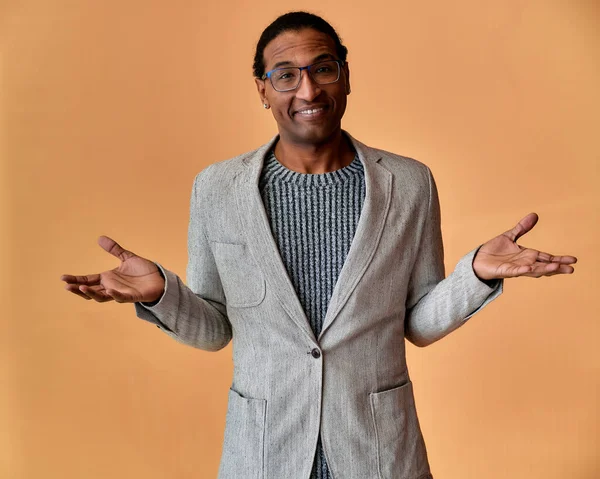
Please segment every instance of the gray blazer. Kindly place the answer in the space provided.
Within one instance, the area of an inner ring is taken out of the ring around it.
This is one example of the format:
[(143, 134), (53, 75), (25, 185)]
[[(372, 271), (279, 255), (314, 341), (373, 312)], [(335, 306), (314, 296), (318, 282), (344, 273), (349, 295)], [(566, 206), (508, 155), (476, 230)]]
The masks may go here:
[(477, 247), (460, 259), (454, 271), (445, 279), (439, 203), (435, 184), (429, 168), (416, 160), (368, 147), (349, 136), (364, 166), (366, 185), (365, 202), (353, 242), (333, 292), (319, 338), (314, 335), (280, 257), (258, 189), (263, 158), (278, 137), (254, 151), (209, 166), (196, 176), (190, 201), (188, 286), (175, 274), (159, 265), (166, 278), (165, 293), (154, 307), (135, 304), (137, 316), (151, 322), (178, 341), (204, 350), (217, 351), (233, 341), (234, 380), (229, 391), (224, 441), (219, 473), (219, 479), (309, 479), (319, 432), (333, 479), (419, 479), (432, 478), (414, 401), (413, 390), (405, 358), (405, 339), (423, 347), (449, 334), (502, 292), (502, 279), (490, 287), (476, 277), (471, 266)]

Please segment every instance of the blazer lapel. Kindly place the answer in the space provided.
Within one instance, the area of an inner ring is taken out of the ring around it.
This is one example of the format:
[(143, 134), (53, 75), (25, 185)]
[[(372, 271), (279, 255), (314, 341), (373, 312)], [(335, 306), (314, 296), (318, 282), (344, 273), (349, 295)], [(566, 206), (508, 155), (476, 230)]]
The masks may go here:
[(258, 186), (265, 156), (279, 137), (275, 136), (270, 142), (264, 145), (243, 160), (245, 167), (241, 173), (236, 178), (236, 199), (241, 222), (245, 231), (248, 246), (256, 261), (263, 273), (268, 285), (292, 320), (307, 334), (312, 341), (317, 342), (314, 334), (281, 258), (277, 245), (274, 239)]
[(381, 156), (377, 151), (368, 147), (355, 139), (346, 132), (344, 132), (352, 142), (364, 167), (366, 187), (366, 196), (357, 227), (351, 246), (333, 291), (319, 337), (320, 339), (336, 318), (364, 274), (374, 255), (380, 239), (391, 202), (392, 180), (392, 174), (379, 163)]

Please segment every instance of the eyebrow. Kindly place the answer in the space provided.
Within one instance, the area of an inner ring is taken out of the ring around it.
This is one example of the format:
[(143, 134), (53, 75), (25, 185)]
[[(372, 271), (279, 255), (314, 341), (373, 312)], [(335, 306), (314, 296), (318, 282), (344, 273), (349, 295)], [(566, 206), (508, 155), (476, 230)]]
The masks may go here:
[[(311, 64), (313, 64), (321, 60), (330, 59), (335, 59), (335, 58), (332, 54), (328, 53), (323, 53), (314, 58), (311, 62)], [(272, 69), (276, 69), (280, 67), (291, 66), (296, 66), (290, 61), (280, 61), (275, 64)]]

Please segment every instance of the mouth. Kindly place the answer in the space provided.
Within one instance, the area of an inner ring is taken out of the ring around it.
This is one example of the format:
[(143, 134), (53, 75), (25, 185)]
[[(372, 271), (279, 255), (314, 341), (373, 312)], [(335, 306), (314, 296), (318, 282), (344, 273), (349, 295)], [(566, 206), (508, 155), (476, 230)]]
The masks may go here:
[(302, 118), (318, 118), (324, 115), (329, 108), (328, 106), (320, 106), (316, 107), (305, 108), (295, 111), (293, 116), (296, 116)]

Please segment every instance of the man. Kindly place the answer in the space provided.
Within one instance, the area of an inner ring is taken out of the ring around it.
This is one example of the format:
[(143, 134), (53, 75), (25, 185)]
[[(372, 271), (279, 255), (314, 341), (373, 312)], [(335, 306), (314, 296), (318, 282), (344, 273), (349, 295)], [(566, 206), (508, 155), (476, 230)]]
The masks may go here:
[(538, 215), (528, 214), (515, 227), (472, 250), (460, 260), (452, 274), (445, 278), (438, 195), (430, 169), (415, 160), (365, 146), (340, 128), (351, 83), (346, 51), (334, 29), (321, 18), (301, 11), (283, 15), (265, 29), (258, 43), (254, 65), (255, 80), (263, 108), (272, 110), (280, 134), (256, 150), (210, 166), (196, 177), (192, 194), (189, 233), (188, 287), (172, 272), (123, 248), (110, 238), (100, 236), (99, 245), (122, 261), (117, 269), (90, 276), (63, 276), (67, 289), (84, 298), (99, 301), (135, 302), (137, 316), (153, 323), (179, 341), (206, 350), (217, 351), (233, 340), (234, 377), (230, 392), (219, 478), (368, 478), (419, 479), (432, 478), (419, 425), (405, 357), (405, 339), (423, 347), (450, 333), (501, 293), (504, 278), (572, 273), (576, 257), (557, 257), (517, 245), (515, 241), (535, 225)]

